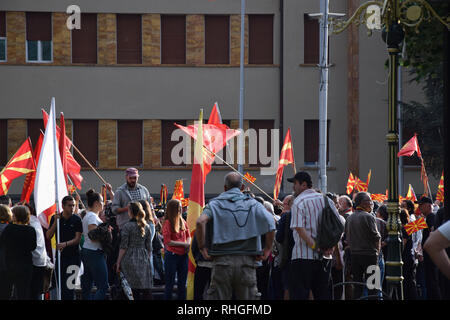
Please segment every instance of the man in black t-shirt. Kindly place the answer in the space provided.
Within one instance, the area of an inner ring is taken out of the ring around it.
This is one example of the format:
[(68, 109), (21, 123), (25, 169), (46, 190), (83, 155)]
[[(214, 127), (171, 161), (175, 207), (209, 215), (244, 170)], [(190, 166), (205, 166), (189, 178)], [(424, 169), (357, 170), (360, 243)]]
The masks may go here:
[[(74, 289), (76, 276), (72, 276), (78, 274), (79, 268), (81, 263), (79, 245), (83, 231), (81, 218), (77, 215), (73, 214), (75, 206), (75, 199), (71, 196), (65, 196), (62, 201), (63, 213), (52, 216), (50, 223), (50, 227), (46, 233), (46, 238), (51, 239), (55, 235), (57, 226), (56, 219), (59, 218), (60, 222), (59, 226), (60, 230), (60, 241), (57, 245), (57, 250), (61, 250), (61, 300), (74, 300)], [(58, 278), (58, 257), (56, 257), (55, 271)], [(71, 281), (67, 284), (68, 277), (71, 277)]]

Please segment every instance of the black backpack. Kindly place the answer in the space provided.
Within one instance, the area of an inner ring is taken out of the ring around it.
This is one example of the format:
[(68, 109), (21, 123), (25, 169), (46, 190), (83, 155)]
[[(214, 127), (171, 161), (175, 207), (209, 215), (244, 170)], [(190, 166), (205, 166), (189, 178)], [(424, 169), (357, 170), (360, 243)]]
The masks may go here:
[(341, 238), (344, 231), (345, 226), (339, 218), (334, 212), (330, 206), (328, 202), (328, 197), (324, 194), (324, 201), (325, 203), (319, 223), (317, 233), (316, 244), (317, 248), (322, 249), (329, 249), (334, 247), (338, 243)]

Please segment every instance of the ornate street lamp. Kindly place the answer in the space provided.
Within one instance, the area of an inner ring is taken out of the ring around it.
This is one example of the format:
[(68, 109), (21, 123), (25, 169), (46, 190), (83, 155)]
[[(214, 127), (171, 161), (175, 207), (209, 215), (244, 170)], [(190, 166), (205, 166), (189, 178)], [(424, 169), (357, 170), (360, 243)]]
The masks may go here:
[(357, 25), (366, 24), (370, 36), (373, 30), (382, 30), (382, 37), (387, 46), (389, 57), (388, 122), (388, 133), (386, 137), (388, 145), (388, 201), (387, 205), (388, 215), (387, 227), (388, 231), (388, 250), (386, 264), (387, 293), (392, 299), (403, 300), (402, 272), (401, 247), (401, 225), (399, 217), (400, 210), (398, 199), (398, 133), (397, 110), (398, 78), (398, 56), (400, 52), (400, 45), (404, 38), (404, 28), (414, 28), (417, 33), (420, 24), (425, 21), (429, 21), (435, 17), (450, 30), (450, 17), (441, 18), (425, 0), (385, 0), (384, 2), (378, 1), (369, 1), (361, 5), (348, 20), (337, 17), (330, 17), (329, 21), (333, 34), (338, 34), (345, 30), (352, 22)]

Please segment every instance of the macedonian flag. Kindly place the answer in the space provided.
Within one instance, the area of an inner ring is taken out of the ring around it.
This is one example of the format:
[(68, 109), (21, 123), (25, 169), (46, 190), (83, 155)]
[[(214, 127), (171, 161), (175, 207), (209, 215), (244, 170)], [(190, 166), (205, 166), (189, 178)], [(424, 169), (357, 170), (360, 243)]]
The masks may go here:
[(32, 153), (31, 141), (29, 137), (26, 140), (10, 160), (0, 173), (0, 195), (7, 195), (11, 182), (16, 178), (22, 175), (36, 170), (35, 163)]
[(347, 183), (346, 187), (346, 191), (348, 195), (350, 195), (354, 188), (356, 180), (355, 179), (352, 173), (350, 172)]
[(274, 189), (274, 199), (277, 199), (281, 185), (284, 167), (289, 164), (292, 164), (295, 172), (295, 164), (293, 152), (292, 141), (290, 131), (290, 127), (286, 134), (283, 146), (281, 152), (280, 156), (279, 163), (276, 175), (276, 179)]
[[(194, 163), (192, 167), (192, 171), (190, 188), (189, 201), (187, 215), (187, 223), (191, 236), (191, 242), (193, 239), (197, 220), (202, 213), (205, 205), (204, 182), (204, 152), (206, 152), (203, 148), (204, 143), (203, 138), (203, 110), (201, 108), (194, 150)], [(191, 248), (189, 252), (187, 286), (187, 300), (193, 300), (194, 294), (194, 275), (196, 267), (195, 259), (192, 254)]]
[(439, 200), (440, 202), (444, 202), (444, 172), (442, 172), (441, 178), (439, 184), (436, 197), (436, 200)]
[(408, 235), (412, 235), (411, 234), (423, 229), (428, 228), (428, 227), (424, 218), (425, 217), (421, 217), (421, 218), (407, 224), (404, 227)]

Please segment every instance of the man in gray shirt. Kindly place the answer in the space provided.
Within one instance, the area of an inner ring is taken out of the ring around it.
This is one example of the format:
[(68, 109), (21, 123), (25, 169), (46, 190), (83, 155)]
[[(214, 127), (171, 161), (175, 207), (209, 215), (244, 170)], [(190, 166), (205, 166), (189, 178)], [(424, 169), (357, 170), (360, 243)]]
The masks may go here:
[[(212, 260), (211, 282), (207, 294), (207, 300), (231, 300), (233, 292), (236, 300), (258, 300), (260, 296), (258, 293), (256, 277), (256, 260), (266, 260), (271, 251), (275, 233), (275, 223), (274, 216), (267, 211), (261, 203), (241, 192), (243, 184), (241, 175), (231, 171), (225, 178), (225, 192), (210, 201), (197, 221), (196, 228), (196, 236), (200, 252), (206, 260)], [(262, 248), (260, 238), (265, 233), (265, 247)], [(205, 244), (205, 235), (206, 233), (210, 243)]]
[(133, 201), (146, 200), (151, 204), (150, 196), (149, 192), (146, 187), (138, 183), (139, 174), (137, 168), (127, 168), (126, 171), (126, 183), (119, 187), (115, 193), (114, 198), (112, 204), (112, 211), (116, 216), (116, 222), (119, 230), (129, 221), (128, 210), (128, 204)]
[[(355, 198), (356, 211), (347, 218), (345, 227), (346, 239), (351, 251), (351, 271), (354, 282), (366, 283), (367, 270), (369, 266), (378, 266), (378, 255), (380, 251), (380, 242), (381, 236), (377, 228), (376, 219), (371, 213), (373, 209), (373, 202), (370, 196), (367, 192), (359, 192)], [(354, 299), (360, 298), (364, 287), (361, 285), (356, 285), (354, 291)], [(368, 293), (370, 296), (376, 294), (376, 290), (369, 290)]]

